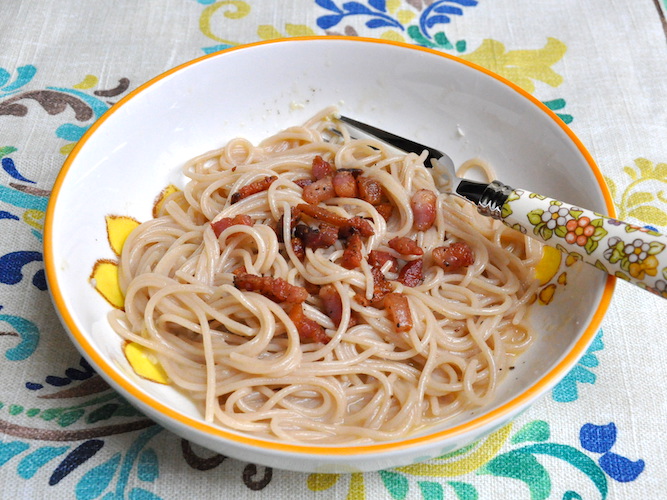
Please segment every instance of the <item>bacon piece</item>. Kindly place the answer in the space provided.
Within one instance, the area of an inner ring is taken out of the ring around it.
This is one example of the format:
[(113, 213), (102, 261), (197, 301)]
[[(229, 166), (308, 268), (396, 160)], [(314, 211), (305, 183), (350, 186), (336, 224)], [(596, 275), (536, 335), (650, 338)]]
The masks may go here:
[(313, 184), (314, 181), (311, 179), (304, 178), (302, 179), (298, 179), (293, 182), (299, 186), (299, 187), (304, 188), (309, 185)]
[(301, 239), (305, 248), (310, 248), (314, 250), (318, 248), (328, 248), (336, 242), (338, 238), (338, 228), (330, 224), (325, 223), (321, 223), (319, 228), (313, 228), (305, 224), (298, 224), (295, 228), (295, 236)]
[(240, 225), (253, 226), (254, 222), (252, 218), (247, 215), (240, 214), (233, 217), (225, 217), (218, 220), (210, 224), (214, 232), (216, 237), (219, 237), (222, 232), (226, 229), (234, 225)]
[(312, 172), (314, 179), (319, 180), (331, 176), (335, 174), (336, 170), (329, 162), (325, 161), (322, 157), (318, 155), (313, 159), (312, 166)]
[(420, 231), (425, 231), (431, 227), (435, 221), (436, 217), (436, 210), (437, 196), (433, 191), (426, 189), (420, 189), (415, 192), (411, 198), (410, 204), (413, 214), (415, 228)]
[(333, 186), (337, 197), (357, 198), (358, 194), (357, 184), (354, 176), (351, 172), (339, 170), (333, 177)]
[(347, 269), (355, 269), (361, 265), (362, 259), (362, 252), (361, 254), (362, 246), (361, 237), (358, 232), (354, 232), (347, 240), (345, 248), (341, 260), (341, 265)]
[(350, 225), (344, 225), (339, 228), (338, 233), (339, 239), (346, 240), (354, 234), (359, 232), (356, 228)]
[(325, 344), (329, 342), (330, 338), (325, 332), (323, 327), (316, 322), (305, 315), (302, 304), (299, 303), (292, 306), (288, 314), (290, 318), (293, 322), (299, 334), (300, 339), (303, 341), (311, 341), (323, 343)]
[(388, 242), (388, 246), (403, 255), (423, 255), (423, 250), (418, 246), (416, 242), (410, 238), (406, 237), (395, 237)]
[[(276, 233), (277, 238), (280, 243), (283, 243), (284, 241), (283, 229), (284, 215), (281, 215), (278, 220), (274, 229)], [(290, 229), (293, 230), (296, 226), (300, 219), (298, 213), (292, 212), (290, 222)]]
[(385, 220), (386, 221), (390, 220), (389, 219), (393, 213), (393, 205), (389, 202), (383, 202), (375, 206), (376, 209)]
[(374, 280), (374, 288), (373, 301), (381, 300), (387, 294), (393, 291), (393, 285), (388, 281), (386, 279), (380, 268), (374, 267), (371, 269)]
[(330, 284), (328, 284), (321, 287), (319, 291), (319, 296), (322, 301), (323, 311), (329, 318), (331, 318), (335, 326), (339, 326), (342, 318), (342, 301), (338, 292), (334, 286)]
[(290, 284), (282, 278), (264, 277), (246, 273), (235, 276), (234, 281), (234, 286), (240, 290), (257, 292), (274, 301), (280, 303), (284, 302), (293, 303), (300, 303), (305, 301), (308, 297), (308, 293), (305, 288)]
[(344, 239), (348, 239), (353, 233), (358, 233), (362, 236), (366, 237), (370, 236), (375, 233), (367, 220), (363, 218), (355, 216), (349, 219), (346, 224), (340, 226), (339, 231), (339, 238)]
[(258, 180), (240, 188), (236, 193), (232, 194), (231, 199), (231, 203), (233, 204), (247, 197), (260, 192), (266, 191), (273, 182), (277, 180), (277, 176), (267, 176), (262, 179)]
[(245, 266), (240, 266), (232, 271), (232, 274), (236, 275), (236, 276), (247, 273)]
[(302, 197), (307, 203), (314, 204), (333, 198), (336, 195), (333, 182), (333, 177), (327, 176), (303, 188), (303, 192)]
[(372, 266), (376, 266), (382, 268), (386, 262), (390, 261), (391, 263), (390, 272), (398, 272), (398, 260), (394, 256), (387, 252), (375, 250), (371, 250), (368, 256), (368, 263)]
[(342, 227), (343, 229), (349, 227), (353, 228), (357, 230), (361, 236), (366, 237), (372, 236), (374, 234), (374, 230), (368, 221), (361, 217), (355, 216), (347, 220), (349, 221)]
[(342, 217), (327, 209), (316, 205), (302, 204), (298, 204), (294, 212), (297, 214), (305, 214), (315, 219), (335, 226), (339, 228), (353, 227), (358, 230), (361, 236), (366, 237), (373, 235), (374, 231), (368, 221), (360, 217), (353, 217), (349, 219)]
[(400, 333), (409, 331), (413, 327), (412, 318), (407, 297), (405, 295), (397, 293), (389, 293), (384, 298), (384, 304), (389, 314), (390, 319), (394, 324), (397, 332)]
[(297, 237), (301, 238), (307, 234), (311, 231), (312, 231), (312, 228), (306, 224), (300, 223), (301, 224), (297, 224), (294, 228), (294, 233)]
[(407, 262), (401, 269), (397, 280), (404, 285), (410, 287), (415, 287), (420, 285), (424, 282), (423, 271), (423, 260), (421, 259)]
[(364, 293), (358, 292), (354, 294), (354, 297), (355, 301), (361, 305), (365, 307), (367, 307), (371, 305), (372, 304), (372, 300), (368, 300), (366, 297)]
[(292, 237), (290, 241), (292, 245), (293, 250), (297, 258), (302, 261), (305, 257), (305, 247), (303, 242), (301, 238), (297, 237)]
[(308, 281), (304, 281), (304, 287), (308, 292), (311, 295), (318, 295), (321, 287), (319, 285), (312, 283)]
[(283, 226), (283, 216), (281, 216), (277, 222), (275, 226), (273, 226), (273, 229), (276, 235), (278, 243), (284, 243)]
[(377, 205), (381, 203), (383, 196), (382, 185), (376, 180), (366, 176), (359, 176), (357, 179), (357, 185), (359, 193), (359, 198), (373, 205)]
[(455, 271), (473, 264), (474, 262), (474, 254), (470, 246), (465, 242), (456, 242), (446, 247), (439, 247), (432, 250), (432, 257), (436, 265), (440, 266), (446, 271)]
[(333, 225), (325, 223), (321, 223), (319, 226), (319, 237), (316, 243), (318, 245), (324, 246), (328, 247), (332, 245), (337, 241), (338, 237), (338, 228)]
[(374, 286), (373, 295), (370, 301), (366, 299), (365, 294), (361, 293), (355, 294), (355, 300), (362, 305), (367, 306), (371, 305), (380, 306), (382, 303), (385, 296), (393, 291), (393, 284), (387, 280), (379, 267), (373, 266), (371, 270), (374, 282)]

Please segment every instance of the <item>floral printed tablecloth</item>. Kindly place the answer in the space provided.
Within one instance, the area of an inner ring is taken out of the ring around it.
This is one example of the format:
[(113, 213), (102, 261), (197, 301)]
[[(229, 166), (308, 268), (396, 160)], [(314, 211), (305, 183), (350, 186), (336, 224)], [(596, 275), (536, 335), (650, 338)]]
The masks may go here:
[(426, 499), (667, 499), (667, 302), (619, 280), (611, 307), (592, 346), (571, 373), (550, 393), (515, 422), (469, 448), (423, 464), (366, 474), (334, 475), (293, 473), (237, 461), (197, 447), (152, 423), (107, 386), (70, 344), (49, 300), (42, 261), (42, 223), (52, 183), (67, 154), (89, 126), (113, 104), (143, 82), (180, 63), (242, 43), (285, 36), (346, 34), (391, 39), (427, 46), (474, 61), (512, 80), (550, 107), (581, 138), (604, 173), (620, 218), (665, 232), (667, 223), (667, 0), (610, 1), (606, 0), (288, 0), (156, 0), (107, 2), (78, 0), (15, 0), (2, 2), (0, 17), (0, 417), (0, 498), (150, 499), (197, 498)]

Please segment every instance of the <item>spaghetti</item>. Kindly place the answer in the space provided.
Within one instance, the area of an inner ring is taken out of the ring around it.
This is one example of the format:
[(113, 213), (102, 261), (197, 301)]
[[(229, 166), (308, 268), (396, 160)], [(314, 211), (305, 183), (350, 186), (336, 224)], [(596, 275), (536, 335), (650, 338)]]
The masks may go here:
[(226, 146), (193, 159), (183, 167), (190, 183), (163, 203), (157, 217), (140, 225), (127, 239), (121, 255), (120, 280), (125, 299), (124, 311), (112, 311), (109, 321), (121, 337), (149, 348), (175, 385), (201, 406), (205, 419), (237, 431), (292, 442), (355, 444), (399, 439), (492, 400), (500, 380), (534, 338), (525, 313), (537, 287), (532, 272), (541, 254), (540, 245), (492, 220), (478, 215), (473, 206), (438, 192), (430, 169), (424, 166), (425, 155), (398, 154), (378, 141), (352, 139), (343, 127), (339, 137), (329, 135), (331, 110), (325, 110), (303, 126), (289, 128), (254, 146), (245, 139), (233, 139)]

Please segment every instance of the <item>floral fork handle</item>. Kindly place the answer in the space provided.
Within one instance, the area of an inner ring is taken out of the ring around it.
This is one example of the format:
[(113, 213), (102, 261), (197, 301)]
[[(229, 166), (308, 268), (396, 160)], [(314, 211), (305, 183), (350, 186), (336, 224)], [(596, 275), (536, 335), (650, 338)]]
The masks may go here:
[(492, 182), (483, 189), (480, 196), (466, 196), (466, 181), (462, 181), (457, 193), (477, 204), (480, 213), (501, 220), (505, 225), (541, 240), (612, 275), (630, 282), (667, 299), (667, 237), (655, 231), (613, 219), (592, 211), (576, 207), (551, 198), (524, 190), (512, 188), (497, 181)]
[(443, 152), (351, 118), (339, 115), (337, 119), (356, 130), (386, 143), (400, 150), (417, 154), (427, 151), (425, 165), (433, 167), (437, 185), (445, 191), (459, 196), (475, 204), (481, 214), (500, 220), (509, 227), (524, 233), (617, 277), (628, 281), (667, 300), (667, 237), (655, 231), (612, 219), (603, 215), (524, 190), (513, 188), (498, 181), (485, 183), (459, 178), (451, 158)]

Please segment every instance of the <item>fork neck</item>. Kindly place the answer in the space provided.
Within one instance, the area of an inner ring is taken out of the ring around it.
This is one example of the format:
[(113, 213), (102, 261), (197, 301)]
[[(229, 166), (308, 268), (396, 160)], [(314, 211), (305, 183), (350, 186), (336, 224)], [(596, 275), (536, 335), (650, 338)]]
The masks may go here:
[(495, 180), (490, 183), (477, 182), (465, 179), (461, 179), (455, 190), (455, 194), (475, 204), (482, 215), (489, 216), (498, 220), (502, 219), (502, 208), (510, 195), (514, 191), (512, 187)]

